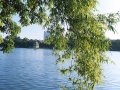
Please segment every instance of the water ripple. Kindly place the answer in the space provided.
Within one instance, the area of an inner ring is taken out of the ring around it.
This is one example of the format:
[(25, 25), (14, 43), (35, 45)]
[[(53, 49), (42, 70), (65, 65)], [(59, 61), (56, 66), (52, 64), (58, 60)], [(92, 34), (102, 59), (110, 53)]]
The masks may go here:
[[(47, 50), (39, 49), (41, 50), (25, 49), (14, 49), (12, 53), (8, 54), (3, 54), (0, 52), (0, 90), (61, 90), (59, 87), (60, 84), (64, 84), (67, 82), (67, 78), (62, 76), (61, 75), (58, 71), (57, 68), (55, 64), (56, 57), (54, 56), (52, 56), (52, 50)], [(105, 81), (105, 85), (96, 87), (97, 90), (120, 90), (120, 58), (117, 56), (120, 56), (120, 52), (112, 52), (112, 54), (108, 52), (107, 51), (107, 55), (117, 64), (115, 66), (110, 64), (109, 65), (105, 65), (101, 66), (105, 69), (104, 71), (104, 75), (107, 77), (102, 79)]]

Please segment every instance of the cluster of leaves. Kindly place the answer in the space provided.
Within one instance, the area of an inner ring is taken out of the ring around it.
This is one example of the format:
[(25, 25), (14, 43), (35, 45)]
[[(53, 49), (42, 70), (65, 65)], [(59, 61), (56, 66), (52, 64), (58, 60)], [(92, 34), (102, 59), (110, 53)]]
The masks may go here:
[[(119, 13), (102, 15), (100, 14), (95, 14), (96, 8), (97, 0), (13, 0), (0, 0), (0, 31), (8, 34), (8, 38), (4, 43), (3, 48), (3, 52), (10, 52), (12, 47), (13, 47), (14, 42), (13, 41), (13, 37), (20, 32), (20, 28), (11, 18), (13, 15), (18, 14), (20, 18), (20, 22), (22, 26), (26, 26), (30, 24), (34, 24), (36, 23), (43, 24), (50, 34), (50, 37), (45, 41), (49, 44), (53, 44), (54, 48), (55, 54), (60, 54), (60, 56), (57, 61), (57, 63), (62, 62), (66, 62), (68, 58), (70, 61), (73, 56), (71, 65), (67, 68), (61, 68), (60, 71), (64, 74), (68, 73), (72, 82), (76, 87), (74, 88), (80, 89), (84, 89), (89, 90), (93, 89), (95, 85), (100, 83), (101, 81), (102, 72), (101, 68), (101, 64), (104, 63), (108, 62), (108, 60), (105, 56), (105, 51), (109, 49), (109, 45), (110, 41), (106, 39), (104, 34), (107, 29), (112, 30), (114, 33), (114, 28), (115, 24), (119, 21)], [(68, 45), (69, 41), (70, 40), (71, 40), (73, 44), (72, 48)], [(78, 77), (73, 77), (72, 78), (71, 73), (76, 73)], [(57, 52), (57, 50), (59, 50), (63, 52), (61, 53)]]
[[(37, 23), (40, 24), (44, 23), (47, 19), (46, 14), (46, 9), (51, 6), (51, 0), (0, 0), (0, 32), (2, 33), (6, 33), (8, 35), (8, 39), (4, 41), (3, 47), (2, 50), (3, 52), (8, 53), (13, 49), (14, 45), (14, 44), (13, 40), (16, 35), (20, 33), (21, 29), (20, 26), (16, 25), (18, 24), (12, 20), (12, 17), (17, 14), (18, 14), (20, 18), (19, 22), (20, 22), (22, 26), (28, 26), (28, 25)], [(1, 36), (0, 38), (0, 42), (1, 44), (3, 40)]]
[[(113, 13), (101, 15), (103, 14), (95, 14), (96, 7), (97, 1), (95, 0), (55, 0), (53, 7), (51, 10), (50, 17), (49, 21), (45, 24), (47, 27), (48, 31), (50, 34), (50, 36), (46, 41), (48, 44), (51, 43), (55, 45), (54, 49), (55, 53), (59, 55), (59, 57), (57, 60), (57, 64), (59, 69), (62, 74), (67, 75), (68, 75), (70, 79), (69, 79), (75, 87), (75, 89), (86, 90), (93, 90), (96, 84), (101, 84), (102, 82), (102, 73), (101, 64), (104, 63), (108, 63), (109, 59), (105, 56), (105, 52), (110, 49), (109, 48), (110, 42), (107, 38), (106, 40), (104, 33), (108, 30), (113, 30), (111, 31), (115, 32), (114, 26), (118, 21), (119, 23), (119, 13), (111, 14)], [(63, 65), (61, 69), (60, 63), (66, 62), (70, 59), (71, 64), (67, 67)], [(70, 39), (72, 43), (72, 47), (68, 46), (69, 41)], [(59, 52), (59, 51), (59, 50), (63, 52)]]

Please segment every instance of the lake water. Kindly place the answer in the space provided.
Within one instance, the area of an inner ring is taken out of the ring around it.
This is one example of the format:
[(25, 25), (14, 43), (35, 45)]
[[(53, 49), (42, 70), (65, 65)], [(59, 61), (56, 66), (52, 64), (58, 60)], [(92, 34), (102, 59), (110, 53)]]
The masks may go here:
[[(37, 50), (29, 49), (17, 48), (15, 49), (14, 49), (12, 53), (8, 54), (2, 54), (4, 53), (0, 52), (0, 90), (61, 90), (60, 85), (61, 84), (65, 84), (67, 81), (67, 77), (61, 76), (61, 74), (59, 73), (55, 64), (56, 57), (54, 56), (52, 56), (52, 50), (39, 49)], [(97, 86), (96, 89), (99, 90), (120, 90), (120, 52), (107, 52), (107, 55), (117, 64), (115, 65), (110, 65), (112, 64), (107, 65), (103, 65), (104, 70), (104, 74), (106, 77), (107, 78), (103, 79), (105, 83), (103, 86)]]

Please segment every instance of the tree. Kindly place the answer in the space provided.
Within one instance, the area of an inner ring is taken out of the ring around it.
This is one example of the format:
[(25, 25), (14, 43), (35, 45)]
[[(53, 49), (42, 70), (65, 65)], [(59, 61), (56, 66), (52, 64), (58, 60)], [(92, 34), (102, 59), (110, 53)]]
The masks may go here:
[(19, 47), (21, 44), (22, 39), (18, 36), (17, 35), (14, 39), (14, 44), (15, 42), (14, 46), (16, 47)]
[[(11, 19), (13, 15), (14, 15), (18, 14), (20, 18), (20, 22), (22, 26), (26, 26), (30, 24), (34, 24), (36, 23), (41, 24), (47, 29), (50, 34), (50, 37), (45, 41), (49, 44), (53, 44), (54, 46), (54, 52), (59, 55), (59, 57), (56, 64), (60, 64), (57, 62), (65, 62), (68, 60), (66, 59), (71, 60), (71, 64), (68, 68), (64, 68), (58, 69), (64, 74), (68, 74), (69, 76), (69, 80), (74, 84), (76, 89), (77, 88), (81, 90), (84, 89), (89, 90), (93, 89), (95, 85), (100, 83), (102, 75), (101, 64), (104, 63), (108, 62), (108, 60), (105, 55), (105, 51), (109, 49), (109, 45), (110, 41), (105, 38), (104, 32), (108, 29), (113, 31), (114, 32), (115, 30), (113, 26), (115, 24), (119, 21), (119, 13), (115, 13), (115, 14), (112, 13), (104, 15), (99, 14), (95, 14), (96, 10), (96, 8), (97, 0), (13, 0), (15, 1), (9, 0), (1, 0), (0, 3), (0, 9), (1, 7), (0, 16), (0, 28), (1, 32), (6, 33), (8, 34), (8, 38), (5, 42), (4, 40), (3, 48), (3, 52), (10, 52), (13, 47), (14, 44), (13, 39), (20, 31), (20, 27)], [(68, 44), (70, 39), (72, 40), (73, 45), (72, 49)], [(72, 72), (74, 74), (75, 72), (76, 76), (77, 77), (71, 77)], [(61, 54), (57, 51), (59, 50), (63, 52), (62, 54)]]
[(111, 40), (111, 46), (110, 50), (115, 51), (120, 51), (120, 40)]
[(22, 47), (28, 48), (26, 47), (28, 47), (28, 43), (29, 39), (27, 38), (23, 38), (22, 43)]

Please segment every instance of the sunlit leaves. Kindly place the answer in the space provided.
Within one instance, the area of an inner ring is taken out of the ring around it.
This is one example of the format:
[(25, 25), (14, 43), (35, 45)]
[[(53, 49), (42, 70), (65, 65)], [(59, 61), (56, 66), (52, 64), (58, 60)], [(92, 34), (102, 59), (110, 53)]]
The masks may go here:
[(3, 27), (4, 26), (1, 20), (0, 21), (0, 26)]
[(120, 19), (119, 17), (120, 17), (119, 13), (111, 13), (109, 14), (103, 14), (105, 15), (99, 14), (97, 15), (98, 21), (101, 22), (101, 23), (104, 28), (102, 29), (106, 29), (111, 31), (115, 33), (117, 32), (115, 29), (115, 27), (118, 21), (119, 23)]
[(4, 42), (3, 41), (1, 34), (0, 37), (0, 43)]
[[(118, 16), (114, 14), (101, 15), (101, 14), (96, 15), (94, 12), (96, 8), (97, 1), (95, 0), (54, 0), (53, 4), (53, 8), (50, 9), (49, 19), (49, 23), (46, 23), (47, 28), (51, 35), (50, 36), (46, 41), (50, 44), (51, 43), (55, 44), (54, 45), (54, 49), (60, 51), (62, 51), (62, 53), (57, 52), (58, 55), (59, 53), (59, 57), (57, 61), (58, 67), (60, 63), (64, 63), (68, 62), (70, 63), (68, 67), (66, 66), (61, 68), (60, 66), (59, 71), (60, 69), (61, 73), (66, 75), (66, 74), (71, 78), (69, 79), (75, 86), (75, 88), (82, 90), (92, 90), (96, 84), (102, 83), (101, 82), (102, 73), (101, 64), (104, 63), (108, 63), (109, 61), (107, 57), (106, 59), (105, 52), (105, 51), (109, 49), (109, 47), (110, 43), (108, 39), (106, 39), (104, 34), (106, 30), (110, 30), (115, 31), (113, 25), (117, 23), (119, 20), (118, 21)], [(72, 47), (68, 45), (70, 41), (72, 43)], [(64, 24), (68, 25), (68, 28), (62, 26), (66, 25)], [(73, 76), (70, 75), (73, 74)], [(59, 30), (58, 28), (59, 25)], [(66, 35), (65, 33), (66, 30)]]
[(14, 47), (14, 43), (13, 38), (12, 36), (8, 36), (4, 42), (2, 50), (3, 50), (3, 53), (10, 53)]

